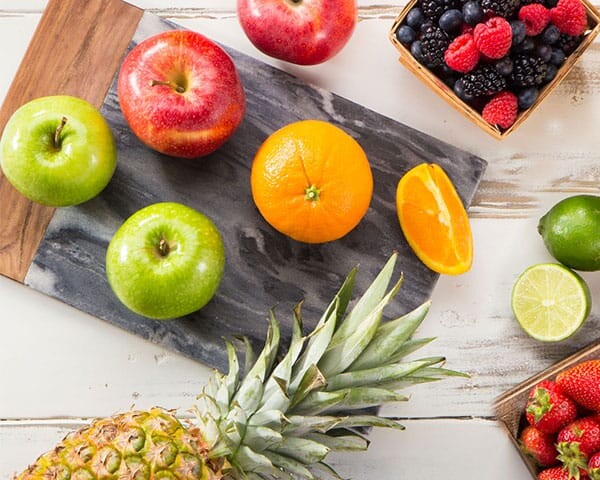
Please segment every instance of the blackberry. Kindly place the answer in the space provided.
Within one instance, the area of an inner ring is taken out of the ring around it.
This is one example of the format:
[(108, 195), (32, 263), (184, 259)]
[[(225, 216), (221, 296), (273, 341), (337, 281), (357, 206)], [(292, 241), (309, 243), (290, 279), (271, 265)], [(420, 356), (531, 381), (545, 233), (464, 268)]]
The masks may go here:
[(421, 43), (423, 55), (426, 61), (428, 66), (432, 67), (441, 66), (444, 62), (444, 54), (449, 45), (450, 40), (447, 34), (440, 28), (432, 23), (428, 22), (422, 26), (422, 32)]
[(507, 85), (506, 80), (496, 69), (493, 65), (485, 64), (475, 70), (463, 76), (462, 81), (462, 85), (465, 95), (474, 97), (485, 96), (489, 96), (502, 91), (506, 89)]
[(456, 8), (457, 4), (457, 0), (422, 0), (421, 5), (421, 9), (423, 14), (426, 18), (434, 20), (438, 20), (445, 11)]
[(497, 15), (506, 18), (508, 18), (514, 15), (520, 5), (520, 0), (481, 0), (481, 5), (486, 12), (493, 12)]
[(518, 87), (524, 87), (539, 86), (543, 84), (546, 78), (548, 65), (539, 57), (535, 56), (521, 54), (516, 56), (513, 61), (512, 83)]
[(560, 48), (566, 55), (570, 55), (577, 48), (581, 42), (584, 36), (572, 36), (560, 33), (561, 34), (556, 42), (553, 46), (556, 48)]

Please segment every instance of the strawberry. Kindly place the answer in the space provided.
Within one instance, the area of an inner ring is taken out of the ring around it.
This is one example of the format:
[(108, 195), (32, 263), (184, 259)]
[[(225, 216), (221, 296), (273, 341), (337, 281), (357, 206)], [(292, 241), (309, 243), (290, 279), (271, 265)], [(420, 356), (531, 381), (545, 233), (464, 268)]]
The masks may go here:
[(581, 478), (582, 472), (586, 472), (588, 464), (588, 460), (592, 455), (600, 450), (600, 424), (594, 419), (590, 417), (586, 417), (574, 421), (565, 427), (559, 432), (557, 440), (558, 442), (557, 448), (559, 453), (558, 459), (562, 462), (565, 469), (567, 469), (571, 476), (577, 480)]
[(543, 433), (552, 434), (557, 432), (577, 418), (577, 408), (574, 402), (565, 396), (559, 386), (555, 383), (548, 380), (544, 380), (535, 386), (530, 392), (526, 408), (526, 417), (529, 424), (534, 426)]
[(588, 474), (591, 480), (600, 480), (600, 451), (591, 457), (588, 463)]
[[(556, 467), (544, 470), (538, 475), (538, 480), (572, 480), (573, 478), (566, 470), (561, 467)], [(584, 475), (580, 477), (582, 480), (588, 477)]]
[(522, 432), (519, 438), (519, 441), (521, 448), (525, 454), (533, 458), (537, 465), (544, 467), (550, 467), (556, 465), (558, 462), (557, 458), (558, 453), (554, 444), (554, 439), (552, 435), (545, 434), (536, 428), (528, 425)]
[(600, 360), (591, 360), (579, 364), (561, 373), (557, 377), (556, 382), (565, 393), (568, 396), (578, 404), (596, 412), (600, 412)]

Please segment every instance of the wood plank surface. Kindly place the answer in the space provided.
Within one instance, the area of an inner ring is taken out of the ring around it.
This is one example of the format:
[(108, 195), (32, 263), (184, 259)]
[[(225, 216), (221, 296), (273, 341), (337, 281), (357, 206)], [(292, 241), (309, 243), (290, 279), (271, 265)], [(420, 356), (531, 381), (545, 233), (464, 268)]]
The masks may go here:
[[(236, 16), (236, 0), (204, 0), (200, 2), (195, 0), (170, 0), (167, 5), (163, 0), (131, 0), (130, 3), (141, 6), (150, 12), (174, 19), (179, 18), (230, 18)], [(359, 19), (364, 20), (377, 18), (384, 19), (394, 19), (398, 14), (401, 8), (406, 4), (406, 0), (387, 0), (383, 1), (365, 0), (358, 0), (359, 10)], [(48, 0), (21, 0), (17, 3), (10, 0), (0, 0), (0, 14), (27, 13), (42, 11)], [(596, 5), (600, 5), (599, 0), (591, 0)]]
[[(411, 390), (411, 400), (387, 412), (410, 418), (408, 431), (393, 437), (377, 432), (371, 453), (347, 457), (344, 462), (355, 480), (374, 478), (453, 478), (497, 480), (530, 480), (530, 476), (503, 432), (488, 421), (469, 418), (492, 415), (490, 406), (496, 396), (596, 339), (600, 326), (600, 274), (585, 274), (595, 299), (593, 312), (584, 329), (566, 344), (544, 345), (525, 336), (512, 317), (509, 304), (510, 290), (519, 273), (531, 264), (551, 260), (536, 232), (537, 219), (557, 200), (576, 193), (600, 194), (600, 137), (596, 134), (600, 119), (600, 44), (597, 40), (565, 82), (515, 136), (500, 144), (468, 124), (397, 63), (395, 52), (386, 37), (395, 10), (405, 1), (362, 1), (361, 21), (351, 42), (340, 55), (325, 65), (303, 69), (265, 58), (245, 39), (234, 16), (235, 0), (170, 0), (166, 9), (164, 0), (134, 0), (134, 3), (291, 72), (312, 83), (335, 92), (486, 158), (490, 164), (471, 213), (475, 242), (475, 263), (470, 274), (459, 277), (442, 277), (434, 293), (432, 310), (419, 335), (439, 337), (429, 352), (448, 356), (448, 367), (470, 372), (473, 378)], [(0, 480), (5, 480), (66, 433), (64, 429), (37, 425), (46, 422), (21, 420), (107, 415), (129, 408), (161, 405), (170, 408), (186, 408), (211, 373), (205, 366), (171, 353), (0, 277), (4, 330), (0, 340), (0, 418), (13, 419), (0, 428)], [(10, 48), (0, 48), (0, 99), (5, 93), (40, 17), (45, 0), (0, 0), (0, 41), (10, 41)], [(479, 461), (463, 446), (467, 443), (486, 452), (485, 461)], [(462, 475), (453, 475), (456, 465), (476, 466)], [(436, 450), (436, 462), (422, 452)], [(447, 416), (462, 417), (466, 420), (445, 420)]]
[[(0, 112), (0, 131), (17, 108), (28, 101), (38, 97), (57, 94), (67, 94), (84, 98), (97, 107), (101, 105), (120, 61), (141, 16), (142, 10), (117, 0), (54, 0), (48, 3), (47, 14), (40, 23), (13, 81)], [(19, 282), (24, 279), (40, 241), (55, 210), (29, 201), (18, 193), (0, 173), (0, 218), (5, 219), (0, 232), (0, 273)]]
[[(378, 478), (389, 480), (439, 478), (473, 480), (483, 478), (487, 480), (497, 479), (500, 471), (504, 479), (527, 479), (527, 471), (520, 460), (515, 461), (515, 453), (503, 430), (492, 421), (471, 421), (447, 419), (432, 421), (403, 421), (406, 431), (394, 431), (376, 430), (370, 437), (372, 443), (369, 452), (342, 454), (329, 457), (332, 464), (346, 479), (363, 480)], [(59, 420), (48, 421), (0, 422), (0, 443), (2, 450), (0, 457), (0, 480), (11, 480), (13, 474), (21, 471), (41, 453), (49, 449), (71, 429), (79, 428), (87, 423), (82, 420)], [(464, 450), (468, 450), (470, 461), (457, 462), (464, 457)], [(485, 458), (485, 462), (478, 463), (477, 458)], [(399, 456), (407, 461), (399, 462)]]
[[(400, 407), (402, 414), (413, 417), (454, 416), (491, 416), (491, 404), (496, 396), (596, 339), (600, 321), (600, 303), (598, 299), (585, 329), (565, 344), (545, 345), (528, 338), (513, 320), (509, 304), (510, 290), (519, 273), (533, 263), (551, 260), (536, 231), (537, 219), (557, 200), (577, 192), (597, 193), (600, 182), (600, 140), (593, 127), (600, 122), (600, 50), (598, 43), (583, 57), (579, 67), (515, 136), (500, 144), (472, 127), (402, 68), (384, 33), (390, 27), (387, 19), (361, 22), (346, 51), (324, 66), (302, 68), (267, 60), (305, 79), (483, 156), (490, 163), (472, 211), (476, 258), (471, 273), (458, 277), (442, 277), (433, 295), (433, 309), (419, 334), (439, 337), (428, 352), (447, 355), (449, 367), (470, 372), (473, 379), (412, 390), (412, 401)], [(133, 400), (170, 407), (185, 406), (186, 400), (197, 394), (208, 369), (142, 341), (36, 294), (2, 286), (3, 304), (24, 320), (11, 323), (6, 346), (0, 349), (0, 364), (18, 364), (19, 368), (0, 373), (6, 384), (16, 385), (21, 395), (8, 390), (0, 391), (0, 418), (15, 418), (64, 415), (99, 415), (126, 409)], [(4, 95), (19, 58), (40, 17), (37, 13), (0, 18), (0, 29), (16, 41), (14, 50), (0, 50), (0, 64), (6, 66), (0, 79), (0, 95)], [(259, 58), (265, 58), (245, 39), (235, 19), (227, 20), (204, 18), (183, 20), (184, 25)], [(61, 370), (74, 347), (73, 359), (85, 358), (62, 388), (40, 405), (35, 392), (54, 390), (53, 372)], [(600, 292), (600, 275), (585, 275), (593, 292)], [(48, 359), (41, 365), (31, 350)], [(27, 345), (26, 349), (12, 348), (12, 344)], [(104, 352), (110, 352), (108, 364)], [(129, 362), (130, 355), (139, 361)], [(25, 381), (35, 377), (35, 383)]]

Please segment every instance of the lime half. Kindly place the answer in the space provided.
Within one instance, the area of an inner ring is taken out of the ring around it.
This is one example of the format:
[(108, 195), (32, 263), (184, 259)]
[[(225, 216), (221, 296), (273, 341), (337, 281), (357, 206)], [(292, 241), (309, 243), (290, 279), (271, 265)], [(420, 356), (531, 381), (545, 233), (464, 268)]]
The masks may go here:
[(540, 341), (553, 342), (563, 340), (574, 334), (584, 322), (591, 310), (591, 298), (589, 288), (583, 279), (573, 271), (559, 264), (541, 264), (530, 267), (521, 274), (513, 288), (511, 301), (514, 314), (520, 325), (527, 334)]

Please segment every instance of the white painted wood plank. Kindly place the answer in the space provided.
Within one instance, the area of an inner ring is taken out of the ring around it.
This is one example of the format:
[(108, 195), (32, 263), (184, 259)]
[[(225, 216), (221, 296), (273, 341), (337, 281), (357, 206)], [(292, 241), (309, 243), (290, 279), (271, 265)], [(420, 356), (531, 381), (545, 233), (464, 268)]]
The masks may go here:
[[(235, 20), (185, 19), (181, 23), (285, 69), (313, 83), (336, 92), (484, 156), (490, 161), (489, 171), (475, 206), (476, 261), (472, 273), (458, 278), (443, 278), (434, 296), (434, 309), (422, 333), (441, 337), (429, 350), (449, 356), (449, 367), (472, 372), (473, 379), (416, 390), (411, 403), (400, 408), (398, 413), (411, 416), (463, 415), (489, 415), (489, 403), (499, 393), (568, 353), (593, 340), (599, 319), (597, 306), (587, 327), (565, 347), (542, 345), (525, 338), (511, 318), (508, 299), (514, 278), (529, 264), (549, 259), (534, 229), (540, 213), (567, 192), (595, 191), (599, 180), (598, 153), (599, 141), (593, 130), (599, 119), (600, 49), (597, 44), (584, 58), (580, 67), (515, 136), (500, 144), (478, 131), (431, 93), (396, 62), (395, 54), (384, 35), (390, 23), (384, 20), (362, 21), (347, 50), (326, 65), (308, 68), (290, 66), (261, 56), (245, 38)], [(136, 399), (139, 406), (185, 407), (208, 375), (207, 369), (174, 355), (157, 367), (153, 357), (162, 358), (163, 351), (87, 316), (2, 279), (0, 291), (8, 306), (2, 315), (20, 319), (20, 324), (8, 320), (0, 342), (0, 381), (12, 387), (0, 391), (0, 418), (101, 415), (125, 409)], [(11, 40), (11, 49), (0, 49), (0, 99), (4, 95), (39, 18), (39, 14), (0, 17), (0, 32)], [(595, 292), (600, 291), (598, 275), (588, 277)], [(495, 219), (512, 215), (524, 217), (519, 221)], [(52, 392), (40, 404), (38, 392)]]
[[(158, 10), (166, 10), (209, 9), (217, 11), (234, 11), (236, 7), (236, 0), (171, 0), (167, 3), (162, 0), (129, 0), (129, 3), (147, 9)], [(37, 11), (42, 10), (47, 3), (47, 0), (0, 0), (0, 10)], [(358, 0), (359, 7), (382, 6), (401, 6), (405, 4), (406, 0), (386, 0), (378, 2), (375, 0)]]
[[(0, 290), (3, 300), (4, 331), (0, 341), (0, 384), (7, 387), (0, 389), (0, 418), (88, 417), (111, 414), (128, 409), (133, 402), (141, 408), (159, 405), (168, 408), (188, 408), (211, 373), (205, 367), (177, 355), (170, 354), (132, 335), (0, 277)], [(464, 276), (443, 278), (434, 293), (432, 311), (418, 334), (425, 336), (437, 336), (438, 340), (423, 350), (422, 355), (447, 355), (448, 367), (472, 374), (471, 380), (453, 379), (437, 384), (423, 385), (410, 389), (411, 401), (394, 408), (394, 415), (409, 417), (464, 416), (491, 416), (490, 405), (499, 394), (594, 339), (600, 322), (600, 309), (597, 302), (585, 328), (564, 346), (539, 344), (525, 336), (512, 318), (509, 305), (510, 291), (517, 276), (526, 266), (550, 259), (535, 231), (534, 218), (522, 220), (477, 220), (473, 222), (476, 250), (473, 270)], [(596, 275), (586, 275), (594, 292), (600, 292), (600, 278)], [(41, 403), (40, 392), (45, 392)]]
[[(371, 436), (372, 444), (369, 452), (338, 455), (331, 458), (331, 462), (345, 478), (356, 480), (368, 480), (373, 478), (390, 479), (407, 479), (444, 478), (474, 480), (484, 478), (488, 480), (530, 480), (530, 476), (503, 430), (492, 422), (482, 421), (441, 420), (437, 421), (405, 421), (407, 430), (403, 432), (378, 430)], [(64, 425), (58, 423), (34, 423), (0, 424), (0, 443), (2, 450), (0, 457), (0, 480), (10, 480), (13, 474), (22, 470), (40, 454), (49, 449), (67, 433), (69, 427), (76, 428), (82, 424)]]

